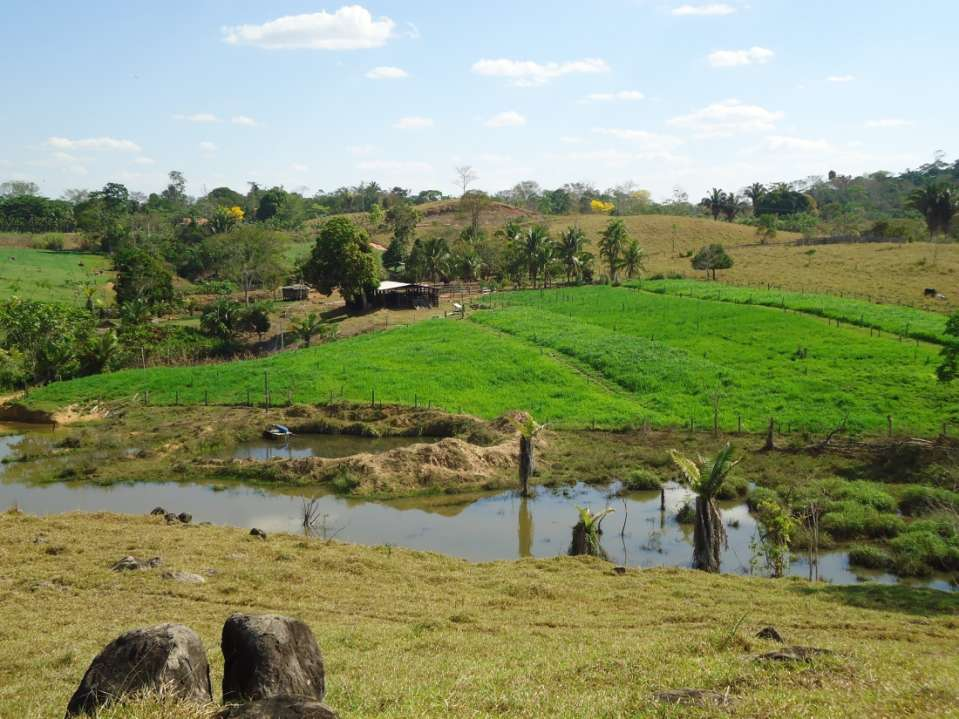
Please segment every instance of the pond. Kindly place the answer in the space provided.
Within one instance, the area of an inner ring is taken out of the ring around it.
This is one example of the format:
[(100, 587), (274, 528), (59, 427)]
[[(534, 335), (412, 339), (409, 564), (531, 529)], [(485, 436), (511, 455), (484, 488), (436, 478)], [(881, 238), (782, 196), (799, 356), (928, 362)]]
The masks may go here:
[[(166, 482), (101, 486), (79, 483), (60, 483), (37, 485), (0, 480), (0, 509), (15, 504), (28, 513), (43, 514), (76, 511), (105, 511), (144, 515), (157, 506), (193, 514), (193, 521), (250, 528), (258, 527), (268, 532), (303, 532), (304, 503), (314, 499), (313, 535), (369, 545), (391, 545), (442, 553), (477, 561), (562, 555), (567, 552), (579, 505), (597, 511), (611, 505), (616, 511), (605, 520), (602, 545), (612, 563), (641, 567), (691, 565), (692, 528), (676, 523), (675, 513), (692, 494), (675, 484), (666, 489), (666, 510), (661, 512), (659, 492), (631, 492), (624, 497), (612, 496), (616, 487), (605, 488), (582, 484), (563, 488), (538, 487), (534, 497), (525, 500), (512, 491), (470, 496), (447, 495), (388, 501), (370, 501), (297, 489), (273, 492), (245, 486)], [(749, 574), (752, 541), (757, 525), (743, 503), (725, 502), (720, 504), (730, 541), (722, 556), (723, 572)], [(819, 578), (838, 584), (852, 584), (866, 580), (890, 584), (900, 581), (893, 575), (849, 567), (846, 551), (825, 552), (819, 559)], [(948, 591), (957, 589), (944, 576), (910, 583)], [(808, 578), (808, 561), (800, 557), (790, 565), (789, 574)], [(20, 437), (0, 437), (0, 460)]]
[(263, 438), (242, 443), (224, 453), (226, 458), (267, 461), (275, 458), (290, 459), (311, 457), (334, 458), (343, 457), (362, 452), (373, 453), (380, 453), (396, 448), (417, 444), (438, 442), (440, 438), (432, 437), (387, 437), (371, 438), (349, 435), (304, 434), (295, 436), (285, 442)]

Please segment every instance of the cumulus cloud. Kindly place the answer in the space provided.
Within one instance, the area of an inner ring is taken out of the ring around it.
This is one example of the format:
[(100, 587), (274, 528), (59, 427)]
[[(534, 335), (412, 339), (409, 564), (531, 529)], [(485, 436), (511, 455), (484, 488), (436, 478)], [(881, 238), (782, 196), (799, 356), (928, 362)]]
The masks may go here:
[(409, 77), (409, 74), (404, 70), (400, 68), (391, 66), (378, 66), (367, 72), (365, 76), (370, 79), (376, 80), (393, 79), (403, 79)]
[(828, 82), (835, 83), (846, 83), (854, 81), (856, 79), (854, 75), (850, 74), (845, 74), (841, 75), (831, 75), (826, 78)]
[(137, 153), (141, 152), (140, 146), (130, 140), (105, 137), (78, 139), (72, 139), (60, 137), (51, 137), (46, 141), (49, 146), (59, 150), (105, 150)]
[(743, 133), (771, 131), (775, 128), (775, 124), (784, 117), (784, 113), (779, 111), (771, 111), (760, 106), (744, 104), (735, 99), (728, 99), (705, 107), (689, 114), (675, 117), (668, 121), (668, 125), (692, 130), (699, 137), (709, 137), (726, 136)]
[(633, 90), (622, 90), (622, 91), (603, 93), (591, 93), (584, 98), (584, 102), (623, 102), (643, 100), (645, 96), (642, 92)]
[(345, 50), (375, 48), (382, 46), (395, 35), (395, 22), (387, 17), (374, 18), (367, 9), (359, 5), (350, 5), (341, 8), (333, 13), (322, 11), (315, 13), (283, 16), (260, 25), (248, 24), (222, 27), (223, 41), (235, 45), (250, 45), (267, 49), (302, 49)]
[(432, 118), (419, 116), (408, 116), (399, 119), (394, 125), (395, 128), (400, 129), (422, 129), (431, 127), (435, 124)]
[(865, 123), (865, 127), (870, 128), (900, 128), (910, 126), (910, 122), (902, 118), (887, 117), (868, 121)]
[(203, 112), (205, 113), (185, 114), (175, 114), (173, 119), (199, 124), (212, 124), (220, 121), (216, 115)]
[(496, 114), (485, 121), (485, 126), (492, 128), (517, 127), (525, 125), (527, 121), (526, 117), (519, 113), (514, 111), (507, 111)]
[(764, 64), (769, 62), (773, 58), (775, 53), (771, 50), (761, 47), (755, 46), (751, 48), (742, 50), (720, 50), (713, 52), (708, 55), (708, 60), (711, 65), (718, 68), (740, 66), (754, 64)]
[(542, 85), (552, 79), (570, 74), (592, 74), (608, 72), (610, 68), (604, 59), (590, 58), (559, 63), (555, 62), (540, 63), (532, 61), (511, 60), (513, 59), (482, 59), (472, 64), (472, 72), (479, 75), (508, 78), (514, 85), (523, 86)]
[(672, 10), (671, 14), (675, 16), (723, 16), (732, 14), (736, 12), (736, 8), (731, 5), (724, 3), (710, 3), (696, 5), (688, 4), (680, 5)]
[(237, 125), (253, 127), (258, 125), (257, 121), (253, 118), (248, 116), (240, 115), (236, 115), (231, 118), (231, 122)]

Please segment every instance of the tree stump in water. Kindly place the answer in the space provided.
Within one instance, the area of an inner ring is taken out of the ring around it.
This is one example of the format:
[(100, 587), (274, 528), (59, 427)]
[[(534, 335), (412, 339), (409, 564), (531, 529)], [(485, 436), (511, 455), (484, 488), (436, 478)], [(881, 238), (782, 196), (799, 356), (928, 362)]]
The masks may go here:
[(533, 448), (534, 437), (520, 434), (520, 443), (519, 469), (521, 488), (521, 495), (525, 497), (529, 497), (529, 480), (535, 472), (534, 447)]

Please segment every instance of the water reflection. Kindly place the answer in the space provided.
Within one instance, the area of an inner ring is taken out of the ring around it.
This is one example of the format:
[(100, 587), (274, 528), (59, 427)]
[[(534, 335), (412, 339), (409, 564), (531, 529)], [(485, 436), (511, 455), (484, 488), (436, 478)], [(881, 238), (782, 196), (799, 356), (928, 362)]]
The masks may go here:
[(297, 435), (286, 441), (280, 441), (263, 438), (239, 444), (225, 453), (225, 458), (267, 461), (273, 459), (291, 459), (311, 457), (334, 458), (343, 457), (362, 452), (379, 453), (392, 449), (420, 443), (435, 443), (439, 438), (429, 437), (391, 437), (371, 438), (348, 435)]
[[(577, 507), (587, 506), (596, 513), (611, 505), (617, 512), (606, 520), (600, 540), (604, 553), (617, 564), (641, 567), (664, 565), (689, 567), (692, 560), (692, 529), (675, 521), (676, 510), (691, 497), (689, 492), (678, 486), (667, 487), (663, 504), (659, 492), (633, 492), (622, 498), (612, 495), (610, 489), (581, 485), (559, 489), (539, 488), (529, 500), (511, 492), (470, 496), (448, 495), (375, 502), (294, 488), (272, 492), (246, 486), (174, 483), (123, 484), (105, 487), (79, 483), (60, 483), (33, 486), (6, 480), (0, 483), (0, 509), (15, 504), (28, 513), (43, 514), (76, 511), (108, 511), (143, 515), (156, 506), (192, 513), (194, 521), (261, 529), (270, 532), (303, 532), (303, 497), (313, 497), (317, 522), (312, 533), (367, 545), (389, 544), (442, 553), (479, 561), (525, 557), (550, 557), (564, 554), (569, 546), (571, 529), (578, 519)], [(719, 504), (730, 540), (722, 555), (722, 572), (748, 574), (755, 522), (744, 504), (726, 502)], [(837, 584), (855, 584), (862, 577), (884, 583), (896, 583), (895, 576), (850, 569), (845, 551), (824, 553), (819, 560), (820, 577)], [(789, 567), (789, 574), (806, 577), (810, 568), (802, 556)], [(954, 589), (944, 577), (919, 583), (943, 590)], [(0, 459), (17, 439), (0, 437)]]

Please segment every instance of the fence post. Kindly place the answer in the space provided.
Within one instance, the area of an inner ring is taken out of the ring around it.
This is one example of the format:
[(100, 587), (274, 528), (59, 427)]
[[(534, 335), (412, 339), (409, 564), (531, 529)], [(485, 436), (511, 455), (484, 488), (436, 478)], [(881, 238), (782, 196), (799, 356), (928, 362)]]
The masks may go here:
[(893, 435), (893, 420), (892, 415), (887, 415), (887, 422), (888, 436), (891, 438)]
[(375, 407), (375, 388), (371, 388), (371, 407)]
[(179, 406), (180, 402), (180, 394), (179, 389), (175, 389), (175, 406)]
[(269, 384), (268, 371), (264, 371), (264, 389), (265, 405), (266, 409), (270, 409), (270, 397)]
[(204, 389), (204, 402), (207, 407), (209, 404), (208, 389)]

